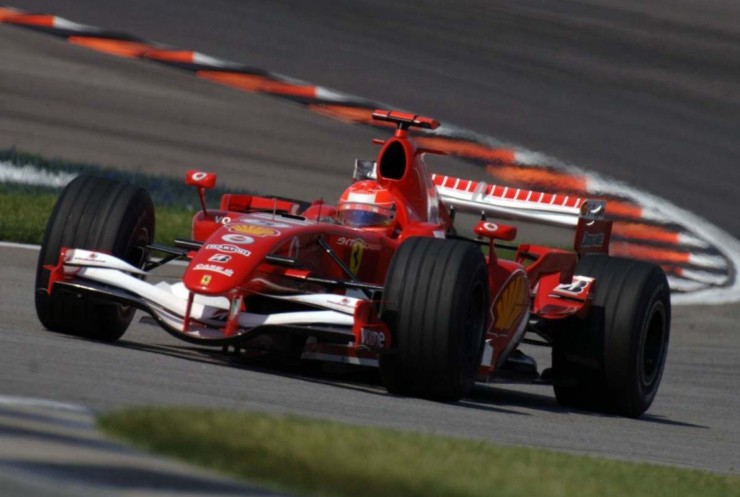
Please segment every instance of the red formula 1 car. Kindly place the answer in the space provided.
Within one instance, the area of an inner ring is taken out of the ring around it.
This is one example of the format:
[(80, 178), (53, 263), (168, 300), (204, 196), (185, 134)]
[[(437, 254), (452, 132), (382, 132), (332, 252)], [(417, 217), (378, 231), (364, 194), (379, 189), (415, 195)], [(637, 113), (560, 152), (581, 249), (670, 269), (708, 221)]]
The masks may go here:
[[(64, 189), (50, 218), (39, 257), (36, 280), (36, 309), (42, 324), (49, 329), (102, 340), (115, 341), (126, 331), (136, 308), (143, 310), (171, 335), (194, 344), (294, 353), (305, 359), (378, 367), (389, 392), (452, 401), (465, 397), (474, 382), (535, 371), (528, 378), (552, 382), (559, 403), (638, 417), (651, 405), (661, 380), (670, 330), (670, 295), (664, 271), (652, 264), (607, 256), (612, 223), (604, 219), (604, 202), (508, 188), (428, 173), (422, 155), (433, 150), (419, 148), (408, 134), (409, 127), (432, 130), (440, 124), (432, 119), (394, 111), (375, 111), (373, 118), (397, 125), (395, 135), (384, 141), (376, 161), (357, 161), (353, 183), (335, 205), (235, 194), (222, 196), (220, 209), (206, 209), (205, 191), (215, 185), (216, 175), (189, 170), (186, 183), (198, 189), (202, 208), (193, 218), (192, 239), (176, 239), (172, 247), (153, 244), (154, 214), (150, 195), (139, 187), (94, 176), (79, 176)], [(518, 229), (499, 221), (513, 219), (570, 227), (575, 231), (575, 251), (532, 245), (518, 245), (514, 261), (497, 258), (496, 249), (515, 237)], [(190, 261), (179, 282), (146, 282), (147, 272), (176, 258)], [(533, 361), (518, 349), (524, 341), (552, 346), (552, 367), (538, 375)], [(453, 220), (460, 211), (481, 216), (469, 238), (457, 235)], [(156, 260), (149, 257), (154, 251), (166, 256)]]

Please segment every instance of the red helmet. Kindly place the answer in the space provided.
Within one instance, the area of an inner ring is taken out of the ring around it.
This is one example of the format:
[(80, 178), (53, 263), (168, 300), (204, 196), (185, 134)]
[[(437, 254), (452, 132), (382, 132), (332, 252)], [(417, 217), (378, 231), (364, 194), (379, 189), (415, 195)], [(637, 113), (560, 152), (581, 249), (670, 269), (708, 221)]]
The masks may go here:
[(354, 183), (341, 195), (337, 208), (337, 216), (340, 222), (349, 226), (365, 228), (367, 227), (386, 228), (394, 223), (396, 208), (392, 193), (375, 181), (367, 180)]

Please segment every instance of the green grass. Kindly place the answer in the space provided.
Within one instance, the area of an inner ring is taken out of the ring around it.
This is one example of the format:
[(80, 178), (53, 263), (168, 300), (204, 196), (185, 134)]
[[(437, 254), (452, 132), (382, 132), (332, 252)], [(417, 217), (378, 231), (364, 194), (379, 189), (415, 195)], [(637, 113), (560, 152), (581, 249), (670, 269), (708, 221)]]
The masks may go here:
[[(90, 173), (121, 181), (126, 181), (145, 188), (151, 195), (155, 205), (156, 225), (156, 242), (170, 245), (175, 237), (189, 237), (192, 216), (200, 206), (195, 189), (184, 185), (185, 171), (182, 171), (182, 179), (115, 170), (96, 165), (47, 158), (10, 149), (0, 150), (0, 163), (8, 163), (18, 167), (29, 167), (41, 172), (78, 174)], [(8, 182), (0, 182), (0, 240), (34, 244), (40, 244), (50, 214), (61, 188), (56, 188)], [(208, 193), (210, 203), (217, 202), (223, 193), (249, 193), (243, 190), (218, 187)]]
[[(123, 171), (107, 168), (98, 165), (74, 162), (57, 159), (51, 159), (10, 149), (11, 150), (0, 150), (0, 163), (6, 162), (18, 167), (29, 166), (41, 172), (78, 174), (89, 173), (120, 181), (125, 181), (142, 187), (149, 191), (152, 196), (155, 205), (174, 206), (191, 210), (197, 209), (199, 205), (195, 189), (184, 184), (185, 170), (182, 169), (180, 178), (174, 178), (137, 172)], [(17, 192), (38, 194), (43, 193), (58, 193), (62, 190), (49, 187), (0, 182), (0, 192)], [(241, 189), (225, 188), (220, 186), (209, 192), (209, 198), (218, 199), (224, 193), (250, 193)]]
[(39, 244), (42, 239), (47, 220), (51, 212), (57, 197), (57, 194), (47, 193), (34, 194), (30, 193), (10, 193), (0, 192), (0, 240), (34, 244)]
[(271, 488), (303, 495), (369, 497), (452, 496), (560, 496), (567, 497), (586, 496), (613, 497), (658, 496), (727, 497), (740, 495), (740, 478), (675, 468), (571, 455), (535, 449), (504, 447), (488, 443), (356, 426), (289, 416), (275, 416), (218, 410), (171, 408), (143, 408), (108, 413), (99, 418), (99, 426), (108, 433), (150, 451), (175, 457)]
[[(0, 240), (40, 245), (47, 222), (57, 198), (57, 193), (31, 193), (0, 191)], [(162, 244), (171, 245), (175, 237), (189, 237), (190, 233), (193, 211), (171, 206), (155, 205), (156, 226), (155, 231), (155, 241)]]

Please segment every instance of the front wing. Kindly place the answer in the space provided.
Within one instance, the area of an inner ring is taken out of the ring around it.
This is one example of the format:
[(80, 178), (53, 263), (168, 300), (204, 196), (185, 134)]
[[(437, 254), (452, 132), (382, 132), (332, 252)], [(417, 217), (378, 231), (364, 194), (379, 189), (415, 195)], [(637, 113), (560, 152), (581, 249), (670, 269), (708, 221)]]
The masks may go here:
[(377, 355), (386, 342), (369, 333), (362, 320), (357, 320), (357, 310), (368, 300), (355, 297), (334, 294), (264, 295), (265, 297), (292, 304), (302, 310), (263, 314), (242, 310), (238, 316), (238, 326), (233, 334), (225, 332), (231, 301), (225, 297), (213, 297), (194, 294), (190, 303), (190, 292), (181, 281), (174, 283), (160, 282), (153, 284), (143, 280), (145, 272), (111, 255), (80, 249), (62, 249), (58, 266), (46, 267), (52, 272), (49, 288), (36, 290), (43, 292), (70, 292), (100, 301), (130, 305), (145, 312), (161, 327), (176, 338), (192, 343), (211, 346), (243, 345), (265, 334), (284, 333), (309, 337), (303, 356), (310, 359), (318, 359), (372, 366), (377, 366)]

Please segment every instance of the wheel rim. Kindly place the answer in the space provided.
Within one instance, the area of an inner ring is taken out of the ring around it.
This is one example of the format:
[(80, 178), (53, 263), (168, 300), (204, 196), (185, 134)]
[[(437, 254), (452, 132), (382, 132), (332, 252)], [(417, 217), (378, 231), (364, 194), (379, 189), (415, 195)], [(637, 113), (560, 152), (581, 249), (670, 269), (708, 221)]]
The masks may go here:
[(651, 311), (650, 315), (646, 328), (644, 344), (641, 356), (642, 381), (644, 386), (649, 386), (654, 383), (660, 372), (665, 352), (665, 309), (662, 303), (658, 302)]

